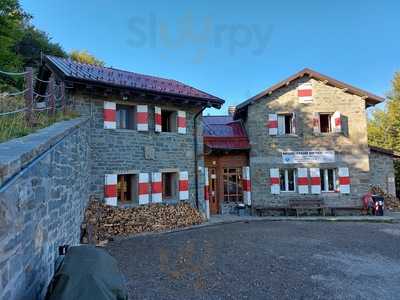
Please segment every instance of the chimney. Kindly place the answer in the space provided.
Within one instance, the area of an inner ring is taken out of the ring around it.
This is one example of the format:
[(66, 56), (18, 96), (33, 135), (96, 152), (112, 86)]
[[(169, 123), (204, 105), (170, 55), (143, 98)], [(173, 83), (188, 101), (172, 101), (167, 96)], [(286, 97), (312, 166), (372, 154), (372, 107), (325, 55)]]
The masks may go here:
[(228, 114), (229, 116), (233, 116), (236, 110), (236, 107), (234, 106), (228, 106)]

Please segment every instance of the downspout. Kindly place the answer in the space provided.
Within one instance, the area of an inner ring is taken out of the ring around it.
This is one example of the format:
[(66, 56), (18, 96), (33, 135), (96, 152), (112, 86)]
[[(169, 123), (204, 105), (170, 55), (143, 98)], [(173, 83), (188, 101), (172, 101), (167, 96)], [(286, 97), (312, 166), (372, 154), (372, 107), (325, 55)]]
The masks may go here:
[(194, 145), (195, 167), (194, 171), (195, 177), (195, 198), (196, 208), (199, 209), (199, 197), (198, 172), (198, 152), (197, 147), (198, 149), (197, 132), (197, 120), (198, 116), (202, 114), (202, 113), (206, 108), (211, 107), (208, 103), (206, 106), (202, 107), (202, 108), (199, 112), (195, 114), (194, 119), (194, 128), (193, 132), (194, 138)]

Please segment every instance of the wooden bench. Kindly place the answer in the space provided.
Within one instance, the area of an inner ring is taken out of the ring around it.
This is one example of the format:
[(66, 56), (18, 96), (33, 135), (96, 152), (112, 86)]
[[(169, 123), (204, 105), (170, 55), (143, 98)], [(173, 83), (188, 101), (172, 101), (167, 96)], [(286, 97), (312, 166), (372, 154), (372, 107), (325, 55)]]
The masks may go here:
[(302, 212), (306, 210), (317, 210), (322, 213), (323, 216), (325, 216), (325, 209), (328, 207), (324, 204), (323, 199), (296, 199), (290, 200), (289, 199), (288, 208), (292, 209), (296, 211), (297, 218), (299, 216), (299, 212)]

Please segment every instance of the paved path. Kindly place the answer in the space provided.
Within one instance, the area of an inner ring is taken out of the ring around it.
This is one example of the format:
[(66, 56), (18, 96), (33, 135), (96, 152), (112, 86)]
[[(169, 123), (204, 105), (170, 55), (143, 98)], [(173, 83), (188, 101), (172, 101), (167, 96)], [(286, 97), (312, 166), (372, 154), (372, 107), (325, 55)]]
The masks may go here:
[(399, 299), (400, 291), (400, 224), (347, 222), (288, 222), (250, 221), (204, 227), (191, 230), (160, 234), (145, 235), (110, 243), (107, 247), (111, 253), (119, 262), (121, 268), (127, 279), (131, 299), (376, 299)]

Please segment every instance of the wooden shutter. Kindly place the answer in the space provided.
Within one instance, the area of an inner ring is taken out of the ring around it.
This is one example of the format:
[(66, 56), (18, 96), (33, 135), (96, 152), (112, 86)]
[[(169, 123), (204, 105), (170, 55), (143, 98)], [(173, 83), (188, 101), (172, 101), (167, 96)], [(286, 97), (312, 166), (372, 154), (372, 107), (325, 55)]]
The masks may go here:
[(320, 194), (321, 192), (321, 186), (320, 169), (318, 168), (310, 168), (311, 186), (311, 193), (314, 194)]
[(146, 105), (137, 105), (137, 114), (136, 112), (137, 118), (137, 130), (140, 131), (148, 131), (148, 106)]
[(245, 166), (242, 170), (242, 180), (243, 194), (244, 204), (251, 206), (251, 185), (250, 172), (250, 168), (249, 166)]
[(298, 168), (297, 171), (297, 182), (298, 190), (299, 194), (308, 194), (309, 192), (308, 184), (309, 184), (307, 168)]
[(343, 132), (342, 131), (342, 124), (341, 113), (337, 111), (332, 115), (331, 119), (332, 125), (332, 132), (339, 133)]
[(313, 116), (313, 130), (314, 134), (319, 134), (320, 132), (320, 118), (319, 113), (314, 113)]
[(309, 103), (313, 101), (313, 93), (312, 84), (311, 82), (307, 82), (305, 83), (299, 84), (298, 87), (297, 91), (298, 97), (300, 103)]
[(297, 133), (296, 122), (297, 124), (296, 116), (296, 112), (293, 112), (292, 115), (292, 133), (295, 134)]
[(277, 168), (273, 168), (271, 169), (270, 170), (270, 180), (271, 190), (271, 194), (280, 194), (280, 186), (279, 169)]
[(139, 173), (139, 181), (138, 185), (139, 203), (141, 205), (150, 203), (149, 202), (149, 174), (147, 173)]
[(162, 177), (160, 172), (154, 172), (153, 174), (152, 172), (151, 191), (151, 199), (152, 203), (161, 203), (162, 201)]
[(184, 111), (178, 111), (177, 119), (178, 129), (178, 133), (182, 134), (186, 134), (186, 112)]
[(113, 206), (117, 206), (117, 174), (105, 174), (104, 196), (105, 204)]
[(339, 187), (340, 193), (345, 194), (349, 194), (350, 192), (350, 182), (349, 171), (347, 167), (342, 167), (338, 169), (339, 183)]
[(278, 131), (278, 123), (277, 114), (269, 114), (268, 117), (268, 125), (267, 123), (268, 131), (269, 135), (273, 136), (277, 135)]
[(155, 109), (155, 115), (154, 119), (155, 123), (155, 132), (161, 132), (162, 130), (162, 119), (161, 108), (156, 106)]
[(188, 172), (186, 171), (181, 171), (183, 172), (179, 172), (179, 200), (188, 200), (189, 198), (189, 189), (188, 176)]
[(113, 102), (104, 101), (104, 108), (103, 112), (104, 120), (104, 129), (116, 129), (116, 104), (117, 103)]

